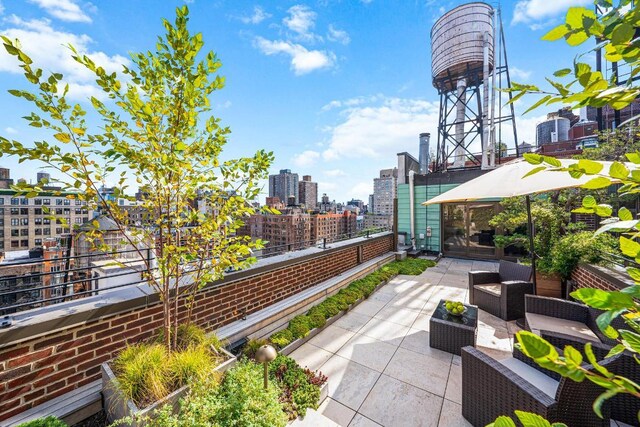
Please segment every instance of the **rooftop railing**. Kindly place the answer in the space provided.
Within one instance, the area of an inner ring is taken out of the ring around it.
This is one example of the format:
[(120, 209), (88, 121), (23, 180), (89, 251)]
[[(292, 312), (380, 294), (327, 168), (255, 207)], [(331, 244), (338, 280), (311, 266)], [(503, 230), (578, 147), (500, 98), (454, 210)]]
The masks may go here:
[[(14, 262), (4, 265), (0, 263), (0, 317), (22, 311), (56, 304), (123, 288), (148, 283), (148, 278), (157, 270), (154, 248), (144, 248), (105, 252), (99, 252), (77, 255), (66, 255), (51, 259), (26, 259), (23, 264)], [(263, 259), (313, 247), (320, 249), (329, 249), (331, 244), (357, 238), (367, 238), (374, 234), (389, 231), (389, 228), (383, 227), (359, 231), (355, 231), (320, 239), (296, 241), (289, 243), (275, 245), (267, 243), (266, 247), (255, 254), (254, 258)], [(185, 276), (191, 275), (208, 268), (207, 264), (215, 258), (206, 258), (183, 263)], [(91, 265), (96, 261), (104, 262), (105, 257), (112, 261), (101, 265)], [(88, 266), (77, 266), (81, 263)], [(105, 272), (106, 267), (111, 271)]]

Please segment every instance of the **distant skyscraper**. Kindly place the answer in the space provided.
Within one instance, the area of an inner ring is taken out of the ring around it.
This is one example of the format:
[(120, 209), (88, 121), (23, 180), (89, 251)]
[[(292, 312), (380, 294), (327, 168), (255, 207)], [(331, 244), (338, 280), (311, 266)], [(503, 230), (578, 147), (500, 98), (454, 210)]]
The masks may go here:
[(392, 169), (385, 169), (380, 171), (380, 177), (374, 179), (373, 210), (374, 214), (393, 215), (393, 203), (396, 193), (397, 168)]
[(369, 213), (373, 213), (374, 209), (374, 195), (372, 194), (370, 194), (368, 198), (368, 202), (367, 211)]
[(294, 197), (297, 204), (299, 200), (299, 179), (297, 173), (292, 173), (290, 169), (283, 169), (276, 175), (269, 175), (269, 197), (277, 197), (282, 201), (287, 202), (290, 196)]
[(304, 206), (308, 209), (316, 209), (318, 202), (317, 183), (312, 181), (312, 177), (308, 175), (304, 175), (302, 181), (299, 181), (299, 204)]

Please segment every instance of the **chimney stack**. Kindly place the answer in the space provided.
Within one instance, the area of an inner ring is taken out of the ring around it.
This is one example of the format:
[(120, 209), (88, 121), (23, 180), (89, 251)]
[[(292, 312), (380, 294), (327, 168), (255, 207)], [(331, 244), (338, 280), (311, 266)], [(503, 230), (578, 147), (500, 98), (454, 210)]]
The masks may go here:
[(420, 174), (425, 174), (429, 173), (429, 169), (428, 171), (430, 161), (429, 156), (429, 151), (430, 133), (421, 133), (419, 140), (419, 156)]

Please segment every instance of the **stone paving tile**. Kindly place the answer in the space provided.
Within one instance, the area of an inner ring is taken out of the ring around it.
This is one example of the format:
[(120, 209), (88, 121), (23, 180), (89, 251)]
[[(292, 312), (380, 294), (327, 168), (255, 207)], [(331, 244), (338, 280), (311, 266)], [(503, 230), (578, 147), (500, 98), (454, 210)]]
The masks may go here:
[(443, 399), (435, 395), (386, 375), (382, 375), (363, 403), (358, 412), (385, 427), (437, 426), (440, 415)]
[(328, 396), (355, 411), (360, 407), (375, 384), (381, 374), (360, 364), (338, 356), (334, 356), (321, 367), (323, 374), (327, 375), (329, 379), (328, 384), (329, 389)]
[(410, 327), (414, 322), (420, 313), (419, 309), (401, 308), (396, 307), (392, 305), (388, 305), (381, 310), (373, 317), (380, 319)]
[(333, 323), (333, 325), (353, 332), (358, 332), (366, 323), (370, 321), (372, 317), (365, 315), (352, 311), (351, 311)]
[(318, 409), (318, 412), (336, 423), (341, 426), (348, 426), (356, 413), (355, 411), (328, 397)]
[(349, 427), (380, 427), (380, 424), (377, 423), (367, 418), (360, 414), (356, 414), (356, 415), (348, 426)]
[(300, 347), (290, 354), (291, 357), (298, 362), (301, 366), (306, 367), (314, 371), (319, 369), (333, 354), (326, 350), (309, 343), (308, 343)]
[(365, 335), (356, 334), (336, 353), (337, 355), (361, 364), (369, 368), (379, 372), (383, 371), (393, 356), (396, 351), (396, 346), (378, 340)]
[(446, 390), (444, 397), (449, 400), (456, 403), (461, 404), (462, 402), (462, 369), (460, 365), (451, 364)]
[(412, 325), (411, 328), (425, 331), (429, 331), (430, 329), (430, 320), (432, 313), (430, 312), (425, 312), (424, 309), (423, 310), (416, 318), (416, 319)]
[(472, 427), (472, 425), (463, 418), (462, 413), (462, 407), (460, 404), (452, 402), (446, 399), (444, 399), (440, 417), (438, 427)]
[(333, 325), (330, 325), (317, 335), (307, 342), (332, 353), (334, 353), (340, 349), (355, 333)]
[(412, 328), (407, 334), (400, 345), (400, 347), (444, 362), (451, 363), (453, 354), (446, 352), (430, 347), (429, 342), (429, 332)]
[(429, 357), (403, 348), (399, 348), (387, 366), (383, 373), (389, 376), (439, 396), (444, 396), (450, 369), (450, 361), (444, 361)]
[(384, 307), (387, 303), (380, 301), (366, 300), (354, 307), (352, 311), (360, 314), (369, 316), (373, 316)]
[(376, 318), (372, 318), (359, 332), (359, 333), (396, 346), (399, 346), (402, 341), (409, 330), (409, 326), (406, 326)]

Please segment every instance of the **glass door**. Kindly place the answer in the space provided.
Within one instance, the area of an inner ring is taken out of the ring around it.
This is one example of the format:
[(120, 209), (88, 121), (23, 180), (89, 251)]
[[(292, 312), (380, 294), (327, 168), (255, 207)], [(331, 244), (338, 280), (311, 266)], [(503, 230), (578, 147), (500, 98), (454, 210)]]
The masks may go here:
[(495, 205), (491, 203), (479, 205), (477, 204), (468, 206), (468, 224), (469, 246), (468, 244), (469, 255), (491, 256), (492, 257), (496, 255), (496, 251), (494, 239), (495, 232), (495, 228), (488, 224), (495, 214)]
[(466, 210), (464, 204), (445, 204), (443, 207), (443, 251), (448, 252), (462, 254), (466, 254), (467, 250), (468, 238), (466, 222)]

